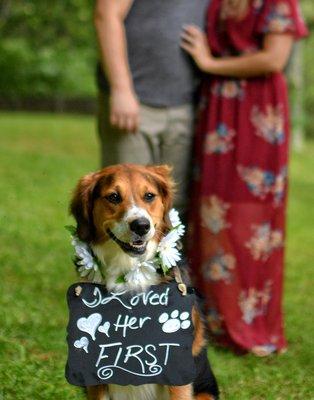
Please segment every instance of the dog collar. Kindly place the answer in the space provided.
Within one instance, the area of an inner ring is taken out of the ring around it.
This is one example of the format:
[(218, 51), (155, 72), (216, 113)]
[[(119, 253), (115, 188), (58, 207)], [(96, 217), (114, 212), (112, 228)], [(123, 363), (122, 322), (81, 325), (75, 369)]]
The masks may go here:
[[(147, 281), (151, 275), (160, 269), (165, 276), (171, 268), (176, 266), (182, 257), (178, 246), (178, 242), (185, 232), (185, 227), (182, 223), (177, 210), (173, 208), (168, 214), (169, 224), (171, 226), (170, 230), (161, 240), (157, 248), (156, 256), (151, 260), (136, 263), (132, 270), (125, 274), (117, 278), (117, 283), (126, 283), (138, 285)], [(77, 267), (80, 277), (87, 279), (91, 282), (96, 283), (102, 283), (105, 279), (102, 272), (101, 264), (89, 245), (78, 238), (75, 227), (71, 225), (65, 227), (71, 234), (72, 238), (71, 242), (75, 251), (73, 262)]]

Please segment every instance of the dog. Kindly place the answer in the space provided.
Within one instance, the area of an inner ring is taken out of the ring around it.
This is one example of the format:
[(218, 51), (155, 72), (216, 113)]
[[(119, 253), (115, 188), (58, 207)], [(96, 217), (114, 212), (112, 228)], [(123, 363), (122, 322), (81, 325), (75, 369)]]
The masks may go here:
[[(122, 164), (107, 167), (99, 171), (86, 175), (80, 179), (74, 191), (70, 207), (70, 211), (77, 223), (76, 233), (79, 239), (88, 244), (100, 262), (105, 278), (104, 284), (108, 290), (122, 289), (132, 291), (144, 290), (152, 285), (158, 285), (168, 279), (174, 279), (173, 273), (167, 278), (157, 272), (149, 274), (144, 282), (139, 285), (132, 282), (117, 283), (120, 276), (131, 271), (136, 263), (151, 260), (155, 257), (159, 242), (169, 231), (169, 221), (168, 214), (172, 206), (174, 194), (174, 183), (171, 177), (171, 170), (167, 165), (153, 166), (145, 166), (130, 164)], [(199, 391), (195, 382), (189, 385), (168, 387), (154, 384), (135, 386), (101, 385), (86, 388), (88, 400), (193, 400), (208, 400), (218, 398), (218, 391), (215, 379), (207, 363), (205, 326), (198, 307), (194, 307), (192, 311), (192, 319), (194, 327), (194, 339), (192, 349), (192, 353), (196, 360), (202, 360), (197, 370), (203, 374), (201, 381), (204, 388), (204, 371), (210, 381), (209, 393)]]

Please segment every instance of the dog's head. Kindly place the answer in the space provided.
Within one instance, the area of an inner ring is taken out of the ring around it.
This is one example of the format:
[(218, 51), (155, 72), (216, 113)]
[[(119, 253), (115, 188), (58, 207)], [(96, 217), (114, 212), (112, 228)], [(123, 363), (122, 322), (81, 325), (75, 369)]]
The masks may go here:
[(125, 253), (133, 257), (145, 255), (148, 243), (152, 241), (158, 242), (168, 228), (167, 215), (172, 205), (173, 195), (173, 184), (170, 174), (170, 169), (167, 165), (157, 166), (144, 166), (129, 164), (123, 164), (104, 168), (97, 172), (86, 175), (79, 180), (72, 199), (70, 210), (77, 223), (77, 235), (83, 241), (95, 245), (101, 244), (110, 241), (115, 241)]

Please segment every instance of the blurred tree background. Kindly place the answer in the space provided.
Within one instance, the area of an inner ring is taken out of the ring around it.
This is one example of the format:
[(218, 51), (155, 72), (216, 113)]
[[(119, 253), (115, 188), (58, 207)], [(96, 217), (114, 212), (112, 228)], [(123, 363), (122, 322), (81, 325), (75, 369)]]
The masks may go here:
[[(56, 109), (62, 110), (62, 104), (69, 99), (94, 99), (95, 93), (94, 72), (96, 56), (96, 45), (92, 20), (94, 0), (57, 0), (53, 1), (43, 0), (0, 0), (0, 99), (2, 104), (20, 104), (23, 99), (40, 101), (46, 99), (50, 99), (57, 105)], [(307, 136), (314, 136), (314, 105), (314, 40), (311, 36), (302, 46), (301, 50), (296, 52), (295, 67), (291, 69), (292, 97), (297, 105), (293, 114), (295, 125), (305, 127)], [(302, 10), (311, 29), (314, 25), (314, 13), (313, 0), (301, 0)], [(303, 68), (303, 90), (300, 91), (300, 77)], [(300, 115), (300, 101), (304, 106), (305, 113)], [(302, 54), (302, 60), (297, 60)]]
[(95, 91), (93, 74), (96, 54), (96, 46), (92, 18), (94, 0), (59, 0), (55, 1), (41, 0), (0, 0), (0, 91), (1, 95), (13, 100), (25, 97), (38, 97), (69, 98), (85, 96), (94, 96)]

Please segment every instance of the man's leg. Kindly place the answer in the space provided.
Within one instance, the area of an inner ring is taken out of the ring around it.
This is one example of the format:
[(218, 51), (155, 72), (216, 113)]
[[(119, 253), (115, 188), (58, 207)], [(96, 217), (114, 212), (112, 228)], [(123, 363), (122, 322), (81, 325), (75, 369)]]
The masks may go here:
[(173, 166), (173, 172), (175, 181), (177, 184), (177, 191), (175, 201), (175, 207), (184, 215), (187, 204), (187, 194), (189, 182), (191, 174), (191, 156), (194, 127), (194, 109), (192, 105), (186, 105), (182, 106), (168, 108), (167, 115), (167, 128), (162, 137), (161, 158), (161, 162)]

